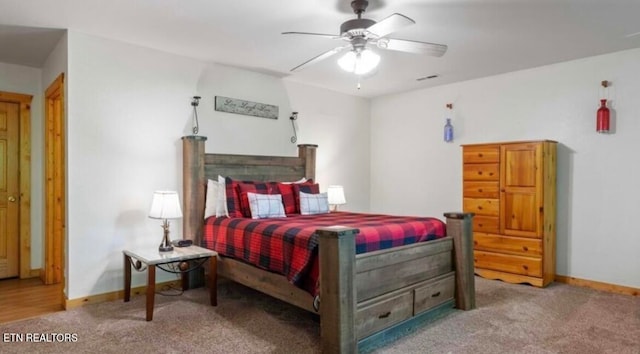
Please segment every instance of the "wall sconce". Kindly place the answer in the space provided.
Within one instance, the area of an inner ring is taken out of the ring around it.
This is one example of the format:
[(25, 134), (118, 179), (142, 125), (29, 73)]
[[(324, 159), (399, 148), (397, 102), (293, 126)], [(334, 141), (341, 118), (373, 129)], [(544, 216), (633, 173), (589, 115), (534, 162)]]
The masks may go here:
[[(604, 98), (600, 100), (601, 104), (597, 112), (597, 116), (596, 131), (599, 133), (609, 133), (610, 127), (610, 111), (606, 104), (608, 99)], [(604, 91), (603, 96), (607, 97), (607, 87), (609, 86), (609, 82), (605, 80), (601, 82), (602, 87), (603, 85)]]
[(193, 135), (197, 135), (199, 131), (199, 125), (197, 113), (197, 107), (199, 104), (199, 100), (202, 98), (199, 96), (193, 96), (191, 103), (193, 107), (194, 113), (194, 120), (192, 129), (193, 133)]
[(451, 113), (453, 105), (452, 103), (448, 103), (447, 105), (446, 103), (446, 107), (449, 111), (449, 113), (445, 115), (446, 117), (446, 123), (444, 127), (444, 141), (447, 142), (453, 142), (454, 136), (452, 123), (451, 125)]
[(290, 118), (292, 125), (294, 135), (290, 138), (291, 143), (296, 143), (297, 141), (297, 134), (294, 121), (298, 119), (297, 118), (298, 112), (292, 112)]

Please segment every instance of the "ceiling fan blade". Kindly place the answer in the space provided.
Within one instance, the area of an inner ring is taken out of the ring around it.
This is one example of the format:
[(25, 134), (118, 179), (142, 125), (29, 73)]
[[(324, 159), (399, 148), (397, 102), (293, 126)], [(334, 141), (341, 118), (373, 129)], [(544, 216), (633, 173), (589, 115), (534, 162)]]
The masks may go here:
[(300, 70), (306, 67), (311, 65), (328, 58), (338, 53), (346, 48), (352, 47), (350, 46), (352, 45), (347, 45), (345, 46), (337, 47), (321, 54), (295, 67), (290, 70), (292, 72)]
[(383, 37), (402, 28), (415, 23), (415, 21), (408, 17), (398, 13), (395, 13), (391, 15), (367, 28), (366, 30), (371, 33), (378, 37)]
[(331, 34), (314, 33), (304, 32), (283, 32), (281, 33), (286, 35), (288, 34), (305, 35), (309, 35), (325, 37), (333, 39), (337, 39), (341, 38), (339, 35)]
[(378, 41), (378, 47), (384, 49), (421, 54), (425, 54), (437, 57), (441, 57), (446, 52), (448, 47), (445, 45), (425, 42), (396, 39), (392, 39), (383, 39)]

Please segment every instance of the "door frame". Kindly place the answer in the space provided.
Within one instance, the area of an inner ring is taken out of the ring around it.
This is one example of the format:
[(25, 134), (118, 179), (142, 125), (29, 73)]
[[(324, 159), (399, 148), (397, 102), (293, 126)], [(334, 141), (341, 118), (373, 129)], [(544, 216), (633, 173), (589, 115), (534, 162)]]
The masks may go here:
[(44, 228), (44, 265), (40, 276), (44, 284), (56, 284), (64, 281), (64, 267), (65, 263), (64, 250), (66, 235), (66, 186), (65, 181), (66, 162), (65, 157), (66, 135), (64, 83), (64, 73), (61, 73), (48, 87), (45, 92), (44, 132), (45, 136), (44, 149), (44, 167), (45, 171), (44, 186), (45, 221)]
[(32, 95), (0, 91), (0, 101), (20, 104), (19, 119), (19, 277), (22, 279), (38, 276), (38, 271), (31, 271), (31, 209), (30, 211), (31, 200), (31, 104), (33, 97)]

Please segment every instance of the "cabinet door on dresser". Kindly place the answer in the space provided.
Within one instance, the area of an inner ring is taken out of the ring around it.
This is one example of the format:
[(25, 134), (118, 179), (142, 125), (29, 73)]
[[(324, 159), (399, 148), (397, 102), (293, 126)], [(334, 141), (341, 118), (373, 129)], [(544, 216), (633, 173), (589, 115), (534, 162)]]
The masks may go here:
[(500, 233), (504, 235), (541, 238), (542, 234), (544, 209), (543, 208), (543, 178), (542, 144), (536, 143), (522, 143), (520, 144), (507, 144), (500, 147), (501, 154), (500, 177), (500, 212), (503, 216), (500, 220)]

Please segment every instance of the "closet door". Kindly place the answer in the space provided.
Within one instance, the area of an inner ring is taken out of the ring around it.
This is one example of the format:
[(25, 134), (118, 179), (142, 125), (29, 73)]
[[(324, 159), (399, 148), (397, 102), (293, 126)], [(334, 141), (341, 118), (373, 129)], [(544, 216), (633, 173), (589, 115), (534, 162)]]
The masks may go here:
[(501, 145), (500, 182), (500, 228), (500, 233), (505, 235), (537, 238), (542, 238), (544, 217), (543, 202), (543, 145), (539, 143), (518, 143)]

